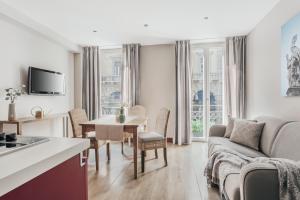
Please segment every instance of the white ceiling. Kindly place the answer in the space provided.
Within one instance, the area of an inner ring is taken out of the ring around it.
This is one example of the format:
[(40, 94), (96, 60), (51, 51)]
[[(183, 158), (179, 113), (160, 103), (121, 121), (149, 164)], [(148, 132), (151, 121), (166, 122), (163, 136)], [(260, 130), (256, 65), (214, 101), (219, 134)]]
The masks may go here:
[[(144, 44), (152, 44), (169, 43), (181, 39), (194, 39), (198, 40), (246, 34), (272, 9), (279, 0), (0, 0), (1, 1), (30, 18), (52, 30), (76, 44), (83, 45), (119, 45), (123, 43), (138, 42)], [(146, 23), (150, 25), (146, 29), (143, 25)], [(93, 30), (99, 31), (93, 34)], [(210, 19), (204, 20), (206, 16)]]

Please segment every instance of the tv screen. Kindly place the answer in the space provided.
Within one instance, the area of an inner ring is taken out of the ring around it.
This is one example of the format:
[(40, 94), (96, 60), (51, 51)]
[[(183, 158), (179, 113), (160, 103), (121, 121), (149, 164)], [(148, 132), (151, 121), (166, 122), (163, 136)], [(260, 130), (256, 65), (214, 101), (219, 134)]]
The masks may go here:
[(65, 78), (63, 73), (46, 70), (33, 67), (29, 67), (28, 74), (28, 94), (50, 95), (64, 95), (65, 93)]

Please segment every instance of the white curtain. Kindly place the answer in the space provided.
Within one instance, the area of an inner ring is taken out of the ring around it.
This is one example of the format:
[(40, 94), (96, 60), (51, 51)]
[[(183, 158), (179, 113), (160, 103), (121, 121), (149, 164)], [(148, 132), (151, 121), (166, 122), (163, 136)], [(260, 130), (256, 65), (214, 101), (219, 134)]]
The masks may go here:
[(225, 61), (225, 104), (226, 108), (227, 116), (237, 118), (245, 118), (245, 93), (246, 95), (245, 87), (246, 79), (245, 81), (246, 73), (246, 40), (247, 40), (246, 36), (240, 36), (234, 37), (226, 38)]
[(176, 121), (175, 140), (175, 144), (191, 144), (191, 77), (190, 54), (190, 41), (177, 41), (175, 49), (176, 63)]
[(100, 76), (99, 55), (99, 47), (97, 46), (92, 46), (90, 47), (83, 47), (83, 75), (82, 79), (83, 83), (82, 84), (82, 105), (86, 112), (89, 119), (90, 120), (95, 119), (100, 117), (101, 111), (100, 101), (101, 95), (100, 96), (101, 90), (100, 92), (101, 86), (100, 80), (101, 74)]
[(123, 47), (123, 58), (122, 79), (122, 104), (126, 104), (130, 107), (134, 106), (139, 104), (140, 92), (140, 44), (124, 44)]

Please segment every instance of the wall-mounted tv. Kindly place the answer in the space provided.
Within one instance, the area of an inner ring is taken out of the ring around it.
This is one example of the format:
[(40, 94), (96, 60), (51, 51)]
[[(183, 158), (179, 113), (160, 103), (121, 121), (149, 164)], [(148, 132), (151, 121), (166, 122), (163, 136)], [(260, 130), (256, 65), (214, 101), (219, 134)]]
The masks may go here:
[(29, 67), (28, 72), (28, 94), (35, 95), (65, 95), (65, 77), (63, 73), (32, 67)]

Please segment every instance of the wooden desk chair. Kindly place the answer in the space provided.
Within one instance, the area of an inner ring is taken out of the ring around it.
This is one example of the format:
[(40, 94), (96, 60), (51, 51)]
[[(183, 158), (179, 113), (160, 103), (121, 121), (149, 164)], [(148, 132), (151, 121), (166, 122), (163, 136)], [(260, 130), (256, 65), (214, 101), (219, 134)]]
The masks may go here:
[(144, 172), (145, 168), (145, 154), (147, 150), (155, 150), (155, 154), (156, 158), (158, 158), (157, 149), (162, 148), (163, 148), (165, 165), (166, 166), (168, 165), (167, 160), (167, 127), (170, 113), (170, 109), (162, 108), (159, 113), (156, 119), (156, 122), (155, 131), (151, 132), (143, 132), (139, 133), (139, 139), (138, 137), (139, 143), (139, 147), (141, 150), (141, 164), (142, 172)]
[[(74, 138), (81, 138), (82, 136), (82, 127), (78, 124), (85, 122), (89, 121), (88, 120), (85, 110), (81, 109), (74, 109), (68, 112), (71, 119), (70, 120), (72, 125), (73, 135)], [(88, 149), (94, 149), (95, 151), (96, 169), (98, 172), (99, 168), (99, 154), (98, 149), (106, 142), (101, 142), (101, 143), (97, 140), (95, 136), (95, 132), (89, 132), (86, 137), (90, 139), (90, 148)]]

